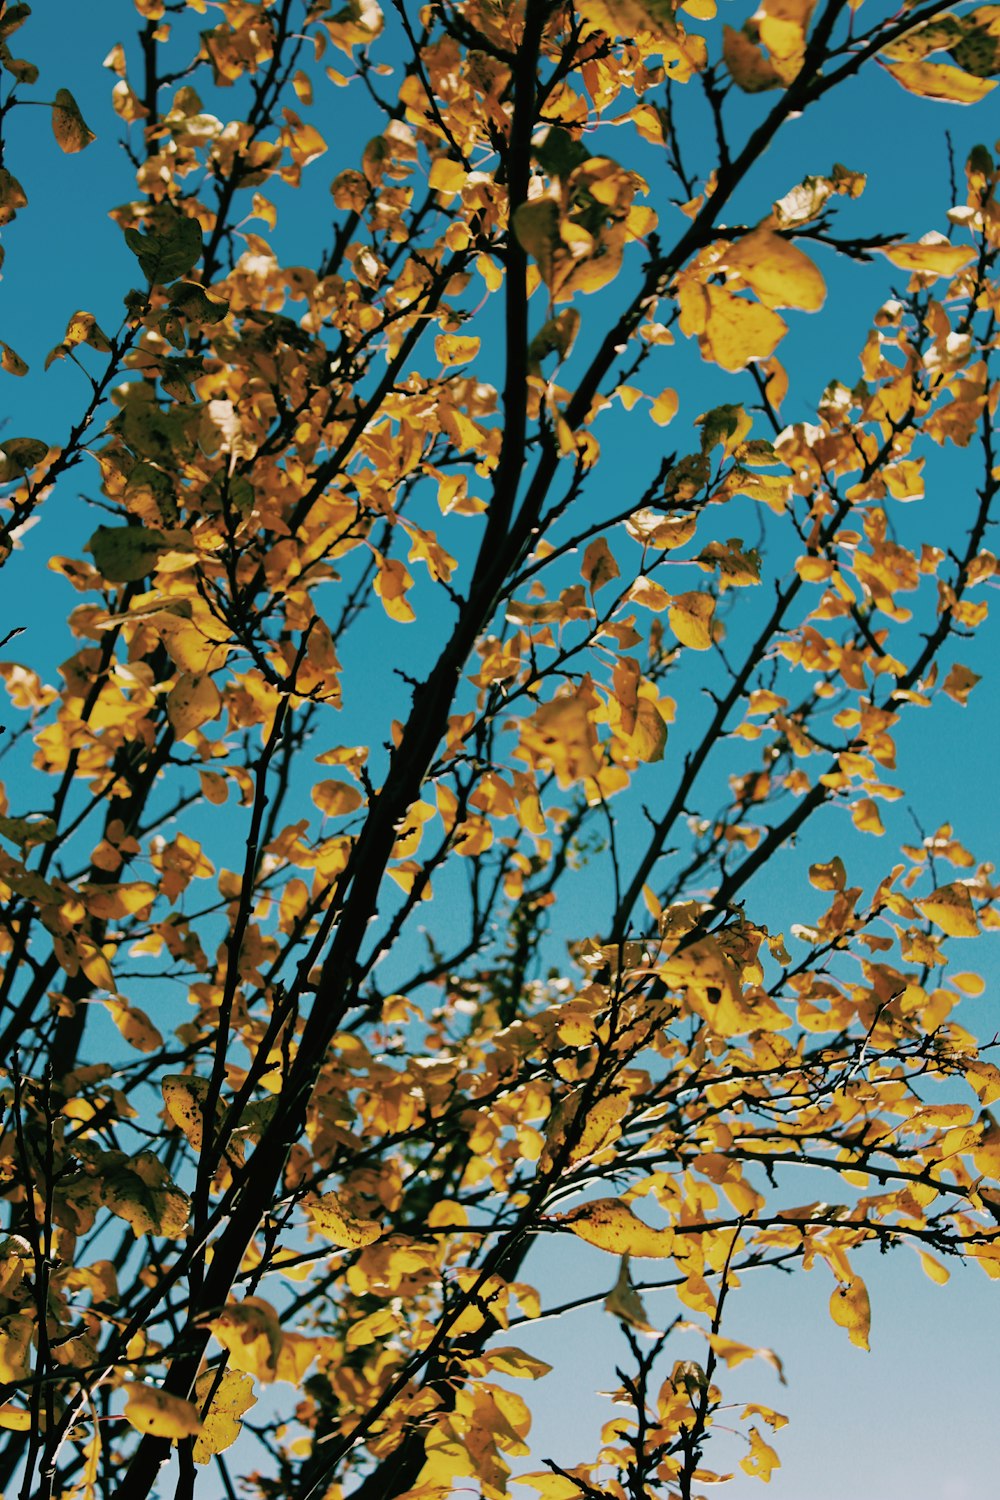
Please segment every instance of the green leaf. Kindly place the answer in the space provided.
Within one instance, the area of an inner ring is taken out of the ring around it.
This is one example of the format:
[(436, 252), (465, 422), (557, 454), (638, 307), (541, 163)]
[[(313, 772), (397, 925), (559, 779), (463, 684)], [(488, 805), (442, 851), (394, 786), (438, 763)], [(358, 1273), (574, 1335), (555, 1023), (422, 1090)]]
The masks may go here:
[(25, 206), (28, 201), (27, 196), (21, 184), (7, 169), (0, 167), (0, 226), (5, 225), (13, 220), (16, 216), (17, 210)]
[(57, 142), (64, 153), (73, 154), (80, 152), (93, 142), (96, 137), (87, 125), (72, 93), (63, 87), (57, 91), (53, 104), (51, 117), (53, 132)]
[(138, 258), (141, 269), (151, 285), (165, 283), (183, 275), (191, 269), (201, 256), (203, 247), (201, 228), (198, 221), (162, 204), (145, 233), (136, 229), (126, 229), (125, 234), (126, 244)]
[(24, 476), (26, 472), (42, 463), (48, 453), (48, 445), (41, 440), (23, 437), (6, 439), (0, 447), (0, 484), (7, 483)]
[(50, 842), (56, 835), (56, 823), (49, 817), (14, 817), (0, 816), (0, 833), (25, 850), (35, 845)]
[(0, 368), (13, 375), (21, 377), (28, 373), (29, 366), (13, 348), (4, 342), (0, 340)]
[(152, 570), (160, 554), (167, 549), (168, 543), (164, 535), (141, 526), (112, 527), (102, 526), (90, 537), (84, 549), (93, 555), (97, 569), (108, 582), (129, 582), (141, 580)]
[(201, 285), (190, 281), (182, 280), (170, 288), (170, 305), (185, 319), (192, 322), (214, 324), (223, 319), (228, 311), (230, 303), (209, 297)]
[(5, 6), (0, 17), (0, 39), (4, 40), (22, 25), (31, 13), (31, 7), (24, 2)]
[(535, 159), (549, 177), (567, 178), (571, 172), (590, 156), (588, 150), (565, 129), (554, 125), (547, 132), (543, 140), (535, 149)]

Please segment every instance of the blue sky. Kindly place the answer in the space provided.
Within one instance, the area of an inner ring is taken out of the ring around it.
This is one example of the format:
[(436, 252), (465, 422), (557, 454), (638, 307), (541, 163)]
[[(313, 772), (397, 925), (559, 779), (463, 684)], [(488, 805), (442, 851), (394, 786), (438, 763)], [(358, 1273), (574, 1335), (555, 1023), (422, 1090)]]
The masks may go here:
[[(776, 1500), (966, 1500), (992, 1492), (1000, 1464), (994, 1400), (1000, 1377), (1000, 1290), (975, 1271), (956, 1271), (945, 1289), (927, 1282), (914, 1256), (902, 1250), (867, 1269), (874, 1308), (871, 1355), (853, 1348), (827, 1318), (828, 1274), (750, 1278), (732, 1305), (729, 1335), (779, 1349), (790, 1381), (785, 1390), (762, 1363), (730, 1374), (725, 1389), (773, 1404), (793, 1419), (776, 1441), (784, 1464), (770, 1486)], [(98, 140), (82, 157), (63, 157), (52, 139), (45, 110), (18, 110), (11, 121), (7, 158), (32, 200), (10, 229), (0, 295), (0, 335), (32, 365), (23, 382), (3, 377), (5, 431), (56, 440), (80, 402), (81, 376), (65, 361), (42, 375), (43, 360), (76, 308), (88, 308), (104, 326), (116, 324), (123, 290), (135, 279), (134, 262), (106, 210), (135, 194), (101, 59), (116, 40), (132, 45), (135, 18), (126, 0), (42, 0), (16, 48), (43, 67), (36, 95), (48, 99), (58, 86), (70, 86)], [(730, 220), (752, 215), (808, 173), (828, 171), (834, 160), (869, 174), (867, 194), (842, 219), (843, 233), (893, 229), (912, 237), (943, 225), (948, 196), (946, 130), (952, 132), (959, 165), (974, 142), (1000, 133), (1000, 111), (989, 101), (975, 111), (911, 99), (885, 75), (870, 72), (786, 130), (731, 207)], [(984, 687), (965, 711), (952, 703), (903, 727), (897, 778), (929, 831), (946, 820), (980, 853), (996, 843), (996, 697)], [(48, 501), (39, 525), (5, 572), (4, 627), (23, 623), (29, 630), (11, 654), (49, 671), (70, 649), (62, 621), (76, 596), (40, 563), (51, 552), (77, 553), (100, 519), (79, 497), (96, 491), (96, 475), (80, 466)], [(570, 1375), (541, 1383), (535, 1397), (538, 1450), (572, 1462), (597, 1446), (597, 1425), (612, 1413), (592, 1392), (610, 1386), (620, 1350), (612, 1323), (598, 1308), (524, 1333), (524, 1346), (566, 1367)], [(820, 315), (795, 317), (781, 353), (794, 378), (785, 418), (802, 419), (833, 376), (851, 382), (870, 315), (899, 277), (884, 260), (862, 267), (826, 256), (829, 303)], [(289, 259), (311, 264), (329, 237), (329, 181), (341, 166), (352, 165), (376, 122), (353, 89), (313, 116), (332, 146), (298, 195), (279, 194), (279, 246), (299, 246)], [(749, 378), (722, 379), (689, 346), (663, 354), (663, 381), (682, 393), (678, 429), (717, 401), (753, 398)], [(929, 491), (920, 520), (924, 532), (946, 522), (971, 482), (971, 470), (950, 450), (929, 460)], [(796, 854), (775, 865), (760, 898), (774, 927), (801, 913), (801, 891), (788, 889), (807, 862)], [(640, 484), (651, 462), (622, 424), (608, 436), (616, 485)], [(575, 1279), (592, 1286), (591, 1252), (576, 1250), (571, 1265), (546, 1248), (538, 1257), (538, 1277), (562, 1293)], [(582, 876), (560, 920), (592, 922), (603, 879), (597, 870)], [(854, 843), (864, 874), (873, 881), (892, 860), (891, 838)], [(808, 836), (819, 858), (842, 846), (842, 823), (829, 819)], [(996, 625), (960, 658), (982, 673), (996, 656)], [(723, 1493), (735, 1500), (763, 1493), (757, 1483), (740, 1476)], [(998, 978), (997, 960), (987, 951), (968, 952), (968, 965)], [(995, 1030), (990, 990), (974, 1014), (983, 1032)], [(741, 99), (734, 118), (750, 120), (763, 106)], [(650, 170), (652, 200), (666, 189)], [(709, 1453), (708, 1466), (723, 1468), (721, 1453)], [(363, 657), (348, 667), (361, 674), (369, 665)], [(692, 131), (701, 128), (692, 102)]]

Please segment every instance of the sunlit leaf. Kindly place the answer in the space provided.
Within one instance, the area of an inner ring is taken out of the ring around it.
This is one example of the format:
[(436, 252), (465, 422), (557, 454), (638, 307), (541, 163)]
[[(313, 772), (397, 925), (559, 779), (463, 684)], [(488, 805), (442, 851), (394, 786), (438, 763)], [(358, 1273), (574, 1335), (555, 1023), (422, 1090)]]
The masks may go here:
[(124, 1417), (139, 1432), (152, 1436), (179, 1440), (199, 1433), (202, 1425), (195, 1404), (145, 1383), (128, 1385)]
[(923, 914), (935, 923), (943, 932), (952, 937), (976, 937), (980, 932), (970, 889), (959, 881), (936, 888), (928, 897), (918, 899), (915, 903)]
[(335, 1191), (321, 1195), (310, 1195), (303, 1201), (312, 1227), (334, 1244), (343, 1248), (356, 1249), (371, 1244), (380, 1239), (384, 1231), (381, 1222), (354, 1214)]
[(241, 1427), (240, 1417), (256, 1403), (252, 1378), (242, 1371), (228, 1370), (218, 1378), (215, 1371), (209, 1370), (198, 1377), (195, 1388), (197, 1408), (203, 1409), (205, 1402), (211, 1394), (211, 1404), (202, 1419), (201, 1427), (191, 1453), (196, 1464), (207, 1464), (215, 1454), (225, 1451), (237, 1440)]
[(653, 1229), (641, 1221), (623, 1201), (613, 1198), (594, 1200), (563, 1215), (562, 1220), (572, 1232), (587, 1243), (619, 1256), (628, 1255), (637, 1258), (668, 1258), (673, 1250), (675, 1237), (672, 1229)]
[(870, 1311), (868, 1291), (863, 1281), (855, 1276), (850, 1281), (838, 1285), (830, 1298), (830, 1313), (835, 1324), (846, 1329), (851, 1342), (864, 1349), (869, 1349)]

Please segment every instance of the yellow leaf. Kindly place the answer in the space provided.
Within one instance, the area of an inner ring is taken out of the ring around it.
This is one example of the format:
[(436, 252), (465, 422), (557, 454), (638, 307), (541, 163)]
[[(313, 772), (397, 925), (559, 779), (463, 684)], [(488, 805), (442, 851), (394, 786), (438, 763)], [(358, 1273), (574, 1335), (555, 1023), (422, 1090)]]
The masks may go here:
[(940, 276), (952, 276), (975, 259), (977, 253), (974, 247), (950, 244), (941, 234), (931, 232), (916, 243), (901, 243), (886, 247), (881, 251), (893, 264), (904, 270), (928, 273)]
[(822, 307), (826, 293), (825, 282), (819, 270), (812, 260), (787, 239), (762, 226), (740, 238), (727, 248), (718, 264), (738, 274), (751, 288), (762, 303), (769, 308), (788, 307), (815, 312)]
[(178, 739), (182, 740), (206, 723), (218, 717), (222, 707), (222, 697), (211, 677), (184, 672), (180, 674), (166, 701), (167, 716)]
[(85, 343), (99, 352), (110, 352), (111, 346), (107, 337), (100, 328), (93, 315), (85, 310), (77, 310), (70, 318), (62, 343), (69, 348)]
[(668, 617), (671, 629), (681, 644), (695, 650), (708, 650), (712, 643), (712, 622), (716, 601), (712, 595), (696, 592), (674, 595), (670, 603)]
[(674, 11), (673, 0), (580, 0), (578, 8), (582, 20), (590, 26), (604, 31), (609, 37), (624, 36), (633, 36), (638, 32), (657, 32), (660, 27), (673, 21)]
[(209, 1079), (194, 1075), (166, 1075), (161, 1081), (161, 1090), (168, 1116), (180, 1128), (195, 1151), (201, 1151), (204, 1125), (203, 1104), (209, 1089)]
[(1000, 1099), (1000, 1069), (994, 1064), (982, 1061), (977, 1059), (966, 1068), (965, 1077), (970, 1086), (974, 1090), (983, 1106), (988, 1106)]
[(884, 834), (884, 829), (876, 803), (872, 798), (862, 798), (852, 806), (852, 821), (859, 830), (879, 835)]
[(283, 1340), (282, 1330), (275, 1309), (263, 1299), (248, 1297), (243, 1302), (228, 1304), (220, 1315), (209, 1323), (213, 1335), (229, 1354), (229, 1364), (232, 1369), (249, 1373), (266, 1382), (273, 1382), (277, 1375), (278, 1360)]
[(19, 1313), (0, 1318), (0, 1380), (7, 1384), (16, 1384), (26, 1379), (31, 1368), (31, 1346), (34, 1329), (34, 1319), (28, 1313)]
[(619, 1255), (629, 1255), (639, 1258), (667, 1258), (673, 1253), (674, 1234), (671, 1229), (655, 1230), (643, 1223), (624, 1202), (613, 1197), (590, 1202), (561, 1216), (562, 1220), (578, 1237), (597, 1248)]
[[(702, 1333), (718, 1357), (722, 1359), (729, 1368), (734, 1368), (752, 1358), (760, 1358), (770, 1365), (776, 1372), (782, 1385), (787, 1384), (781, 1359), (772, 1348), (750, 1346), (707, 1331), (697, 1325), (684, 1325)], [(754, 1408), (760, 1411), (764, 1409)]]
[(767, 48), (772, 63), (782, 83), (790, 84), (800, 71), (804, 56), (807, 30), (816, 0), (763, 0), (752, 21), (757, 27), (760, 40)]
[(104, 1002), (109, 1013), (124, 1039), (130, 1046), (142, 1052), (148, 1053), (157, 1051), (163, 1044), (163, 1036), (142, 1009), (133, 1006), (119, 997), (112, 996)]
[(764, 1441), (756, 1427), (751, 1427), (749, 1433), (750, 1453), (740, 1461), (740, 1466), (747, 1474), (769, 1483), (773, 1469), (780, 1467), (780, 1460), (775, 1450)]
[(526, 1485), (537, 1491), (542, 1500), (579, 1500), (581, 1493), (586, 1493), (589, 1483), (590, 1473), (588, 1469), (582, 1476), (583, 1484), (579, 1485), (574, 1482), (569, 1471), (565, 1474), (557, 1474), (550, 1472), (538, 1472), (518, 1475), (517, 1484)]
[(663, 390), (653, 403), (650, 414), (656, 425), (667, 426), (676, 414), (679, 407), (679, 399), (676, 391), (668, 388)]
[(846, 871), (842, 860), (838, 855), (826, 863), (817, 863), (809, 867), (808, 874), (810, 882), (818, 889), (828, 891), (838, 891), (843, 889), (846, 883)]
[(919, 910), (950, 937), (976, 937), (979, 933), (979, 926), (969, 888), (959, 881), (936, 888), (928, 897), (915, 901)]
[(438, 360), (444, 367), (468, 362), (478, 354), (481, 341), (476, 336), (441, 335), (435, 339), (435, 353)]
[(923, 61), (890, 63), (879, 57), (880, 65), (907, 91), (924, 97), (964, 104), (977, 103), (996, 87), (996, 80), (982, 79), (959, 68), (940, 63)]
[(654, 763), (663, 759), (668, 735), (667, 725), (655, 703), (644, 697), (637, 700), (634, 726), (628, 737), (623, 737), (628, 754), (643, 763)]
[(382, 1237), (383, 1225), (377, 1220), (357, 1217), (344, 1204), (336, 1192), (330, 1192), (321, 1196), (310, 1194), (303, 1199), (303, 1204), (315, 1229), (334, 1244), (343, 1248), (356, 1249), (373, 1243)]
[(539, 1173), (549, 1173), (557, 1160), (567, 1165), (589, 1158), (621, 1135), (620, 1122), (629, 1107), (629, 1097), (626, 1089), (612, 1089), (592, 1102), (582, 1122), (578, 1117), (583, 1094), (578, 1090), (559, 1101), (549, 1117), (545, 1134), (545, 1146), (538, 1160)]
[(868, 1337), (870, 1329), (870, 1305), (866, 1286), (860, 1278), (854, 1276), (850, 1282), (839, 1285), (830, 1296), (830, 1312), (834, 1323), (848, 1330), (850, 1341), (864, 1349), (869, 1349)]
[(202, 1425), (196, 1408), (193, 1403), (146, 1384), (135, 1384), (127, 1387), (127, 1397), (124, 1415), (127, 1421), (140, 1432), (149, 1435), (179, 1440), (199, 1433)]
[[(256, 1402), (251, 1375), (241, 1371), (227, 1370), (221, 1377), (193, 1448), (194, 1463), (207, 1464), (214, 1455), (227, 1449), (234, 1443), (239, 1435), (241, 1425), (239, 1419)], [(199, 1408), (203, 1407), (216, 1380), (216, 1372), (210, 1369), (198, 1377), (195, 1390)]]
[(544, 1361), (513, 1347), (491, 1347), (488, 1352), (490, 1367), (512, 1377), (538, 1379), (549, 1373), (553, 1367)]
[(150, 1152), (142, 1152), (104, 1171), (100, 1180), (101, 1202), (115, 1214), (129, 1223), (136, 1237), (149, 1234), (173, 1238), (179, 1238), (186, 1230), (190, 1209), (190, 1202), (186, 1194), (174, 1185), (162, 1163)]
[(918, 1249), (918, 1253), (922, 1268), (927, 1276), (937, 1284), (946, 1284), (950, 1278), (950, 1273), (948, 1269), (933, 1257), (926, 1252)]
[(381, 600), (387, 615), (398, 622), (409, 623), (416, 618), (414, 610), (405, 597), (406, 591), (412, 587), (414, 580), (404, 564), (398, 560), (385, 558), (376, 550), (375, 557), (379, 568), (373, 581), (374, 590)]
[(679, 282), (680, 324), (683, 332), (697, 335), (703, 357), (730, 371), (740, 370), (753, 361), (768, 359), (787, 331), (787, 325), (778, 313), (758, 302), (734, 295), (722, 287), (698, 283), (689, 278)]
[(86, 124), (71, 91), (61, 87), (56, 93), (51, 115), (53, 132), (60, 147), (65, 153), (72, 154), (85, 149), (96, 137)]
[(965, 707), (972, 691), (981, 679), (980, 675), (975, 673), (968, 668), (956, 663), (950, 669), (945, 680), (941, 686), (941, 690), (961, 705)]
[(0, 1429), (26, 1432), (31, 1430), (33, 1420), (32, 1415), (28, 1410), (16, 1407), (10, 1403), (5, 1403), (0, 1408)]
[(364, 800), (361, 791), (350, 783), (337, 779), (330, 779), (319, 782), (312, 788), (311, 795), (313, 801), (324, 815), (338, 817), (354, 811), (361, 806)]

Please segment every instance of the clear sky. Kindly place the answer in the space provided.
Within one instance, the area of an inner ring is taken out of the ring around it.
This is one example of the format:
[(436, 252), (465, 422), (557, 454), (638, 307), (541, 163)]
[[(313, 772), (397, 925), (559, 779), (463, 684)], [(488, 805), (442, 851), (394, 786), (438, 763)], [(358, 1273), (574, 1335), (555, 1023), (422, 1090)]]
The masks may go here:
[[(902, 1249), (865, 1267), (873, 1302), (872, 1353), (854, 1349), (828, 1319), (829, 1273), (750, 1277), (732, 1304), (729, 1336), (778, 1349), (786, 1364), (787, 1389), (763, 1363), (730, 1373), (724, 1389), (777, 1406), (792, 1419), (775, 1442), (783, 1461), (769, 1492), (778, 1500), (969, 1500), (995, 1493), (1000, 1464), (996, 1393), (1000, 1386), (1000, 1286), (972, 1270), (956, 1271), (943, 1289), (925, 1279), (915, 1256)], [(134, 45), (134, 16), (128, 0), (40, 0), (19, 49), (42, 65), (41, 99), (63, 84), (73, 90), (98, 141), (81, 157), (58, 152), (43, 111), (18, 111), (10, 128), (9, 160), (32, 200), (10, 229), (0, 295), (0, 333), (33, 367), (27, 380), (1, 379), (5, 433), (37, 435), (55, 442), (80, 403), (80, 375), (65, 361), (42, 375), (43, 360), (77, 307), (114, 326), (135, 265), (106, 209), (135, 195), (131, 169), (118, 143), (122, 129), (110, 106), (111, 75), (100, 66), (113, 41)], [(788, 129), (731, 208), (733, 219), (836, 161), (869, 173), (868, 193), (852, 211), (852, 230), (897, 229), (912, 237), (943, 224), (949, 200), (946, 131), (951, 131), (959, 164), (975, 141), (1000, 135), (1000, 111), (988, 101), (976, 110), (913, 100), (884, 75), (870, 73)], [(965, 710), (953, 704), (902, 729), (898, 779), (928, 830), (947, 820), (981, 853), (996, 845), (996, 696), (983, 689)], [(571, 1462), (589, 1456), (611, 1407), (592, 1393), (610, 1387), (619, 1347), (615, 1324), (597, 1308), (519, 1332), (525, 1347), (566, 1368), (534, 1391), (538, 1453)], [(42, 555), (78, 551), (100, 519), (79, 499), (97, 479), (79, 467), (48, 502), (36, 532), (6, 572), (2, 630), (23, 623), (29, 631), (9, 654), (50, 671), (70, 650), (62, 621), (75, 599), (64, 581), (42, 570)], [(887, 295), (895, 273), (882, 261), (865, 267), (824, 260), (831, 300), (822, 314), (796, 317), (781, 353), (794, 377), (787, 419), (805, 418), (829, 378), (856, 379), (857, 353), (872, 311)], [(375, 125), (356, 96), (337, 95), (337, 114), (315, 119), (332, 146), (299, 195), (279, 194), (281, 241), (301, 246), (290, 258), (311, 264), (329, 238), (327, 186), (335, 171), (352, 164)], [(671, 351), (669, 382), (682, 390), (682, 420), (721, 400), (752, 399), (747, 377), (722, 382), (691, 350)], [(544, 1294), (566, 1296), (593, 1283), (592, 1253), (576, 1246), (567, 1262), (561, 1239), (538, 1255), (536, 1275)], [(953, 450), (930, 459), (926, 511), (945, 525), (969, 477)], [(967, 963), (992, 977), (974, 1020), (984, 1033), (996, 1030), (997, 959), (979, 943)], [(782, 882), (791, 860), (771, 872), (763, 913), (778, 928), (792, 904)], [(961, 659), (982, 673), (997, 656), (996, 624)], [(624, 430), (615, 457), (615, 482), (624, 486), (641, 476)], [(857, 845), (871, 880), (890, 862), (891, 849)], [(577, 915), (601, 897), (596, 875), (577, 886)], [(740, 1475), (723, 1493), (732, 1500), (762, 1494), (758, 1483)], [(814, 832), (820, 857), (827, 857), (842, 824)], [(647, 1300), (651, 1315), (673, 1316), (663, 1295)], [(722, 1443), (705, 1461), (723, 1468)]]

